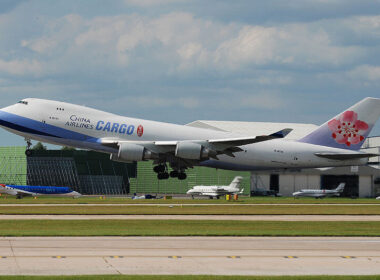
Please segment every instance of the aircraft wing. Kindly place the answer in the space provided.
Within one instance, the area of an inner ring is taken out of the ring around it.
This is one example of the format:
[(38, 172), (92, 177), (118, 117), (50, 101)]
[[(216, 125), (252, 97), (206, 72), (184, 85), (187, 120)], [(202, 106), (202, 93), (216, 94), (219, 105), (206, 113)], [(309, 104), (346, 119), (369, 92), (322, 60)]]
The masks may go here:
[(326, 195), (327, 194), (319, 193), (317, 194), (313, 194), (313, 197), (319, 198), (320, 197), (325, 197)]
[(9, 189), (5, 191), (7, 192), (6, 193), (10, 195), (13, 195), (18, 196), (16, 195), (23, 196), (32, 196), (36, 194), (30, 192), (17, 189)]
[(275, 139), (279, 138), (283, 138), (287, 135), (293, 130), (289, 128), (287, 128), (269, 135), (265, 135), (253, 137), (232, 138), (228, 139), (224, 139), (208, 140), (209, 143), (217, 145), (238, 146), (246, 145), (261, 142)]
[[(177, 141), (127, 141), (109, 138), (100, 140), (103, 145), (118, 149), (123, 144), (129, 145), (127, 144), (137, 145), (157, 155), (169, 153), (174, 153), (174, 156), (181, 158), (184, 160), (205, 160), (209, 158), (213, 158), (218, 159), (216, 155), (225, 154), (234, 157), (233, 153), (236, 152), (242, 151), (240, 146), (276, 139), (284, 137), (292, 131), (292, 129), (287, 128), (272, 134), (252, 137), (227, 138), (223, 139), (195, 140)], [(197, 158), (190, 156), (189, 157), (183, 156), (177, 151), (182, 147), (187, 150), (194, 150), (198, 147), (203, 150), (207, 149), (208, 153), (204, 158)]]
[(234, 158), (234, 153), (244, 151), (240, 146), (286, 137), (285, 136), (293, 130), (287, 128), (272, 134), (252, 137), (243, 137), (219, 139), (197, 140), (171, 141), (127, 141), (114, 138), (104, 138), (100, 140), (102, 145), (116, 149), (115, 153), (111, 155), (111, 159), (116, 161), (129, 162), (141, 161), (150, 159), (154, 160), (156, 165), (162, 162), (168, 162), (179, 169), (191, 168), (201, 162), (212, 158), (218, 160), (218, 155), (226, 155)]
[(220, 196), (220, 194), (213, 192), (202, 192), (202, 195), (206, 196), (210, 196), (215, 197)]

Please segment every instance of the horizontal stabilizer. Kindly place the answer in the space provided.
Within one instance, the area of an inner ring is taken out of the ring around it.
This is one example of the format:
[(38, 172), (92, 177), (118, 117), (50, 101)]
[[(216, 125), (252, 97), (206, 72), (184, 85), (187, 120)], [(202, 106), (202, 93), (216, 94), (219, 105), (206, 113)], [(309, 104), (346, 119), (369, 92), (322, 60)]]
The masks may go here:
[(356, 153), (352, 154), (344, 153), (340, 154), (332, 153), (315, 153), (316, 156), (329, 159), (336, 160), (351, 160), (355, 159), (368, 158), (373, 157), (380, 156), (379, 154), (361, 153)]

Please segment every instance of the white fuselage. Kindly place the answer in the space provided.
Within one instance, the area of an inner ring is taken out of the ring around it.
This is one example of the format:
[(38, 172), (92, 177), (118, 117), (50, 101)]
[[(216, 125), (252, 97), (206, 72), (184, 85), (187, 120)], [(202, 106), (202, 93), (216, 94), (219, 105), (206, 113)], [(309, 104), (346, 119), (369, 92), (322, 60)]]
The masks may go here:
[[(19, 103), (0, 110), (0, 126), (16, 134), (32, 139), (49, 143), (86, 149), (109, 153), (117, 153), (117, 149), (100, 144), (105, 139), (119, 141), (173, 141), (219, 139), (247, 136), (239, 134), (192, 127), (125, 117), (81, 106), (61, 102), (37, 99), (24, 99), (27, 104)], [(314, 153), (350, 153), (347, 150), (316, 145), (283, 139), (278, 139), (241, 146), (243, 151), (234, 153), (235, 157), (224, 155), (218, 155), (219, 160), (213, 159), (202, 161), (199, 165), (233, 170), (286, 169), (341, 166), (348, 165), (362, 165), (367, 163), (367, 159), (335, 160), (318, 157)], [(139, 130), (140, 125), (144, 131)]]
[(298, 196), (311, 197), (318, 197), (335, 196), (339, 196), (340, 194), (341, 193), (335, 190), (328, 190), (324, 189), (320, 190), (316, 189), (304, 189), (300, 191), (293, 193), (293, 196), (298, 197)]
[(236, 194), (240, 192), (239, 188), (227, 186), (194, 186), (193, 188), (187, 191), (187, 194), (194, 196), (195, 195), (206, 196), (213, 197), (217, 197), (222, 196), (228, 194)]

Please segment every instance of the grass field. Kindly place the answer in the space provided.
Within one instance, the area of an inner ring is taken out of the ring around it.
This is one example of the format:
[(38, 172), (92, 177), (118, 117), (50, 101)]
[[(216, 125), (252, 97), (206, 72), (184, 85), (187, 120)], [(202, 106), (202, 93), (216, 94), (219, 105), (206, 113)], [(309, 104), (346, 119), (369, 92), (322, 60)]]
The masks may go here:
[(299, 198), (295, 199), (291, 197), (240, 197), (238, 201), (227, 201), (222, 198), (218, 200), (214, 199), (213, 200), (207, 199), (198, 199), (174, 198), (170, 200), (159, 199), (149, 200), (132, 200), (131, 198), (123, 197), (107, 197), (101, 199), (100, 196), (92, 196), (90, 197), (86, 196), (75, 199), (62, 197), (45, 197), (41, 196), (36, 199), (32, 197), (26, 197), (22, 199), (17, 199), (13, 196), (0, 196), (0, 204), (16, 203), (17, 204), (26, 204), (33, 203), (31, 204), (49, 203), (56, 204), (54, 203), (70, 204), (74, 203), (83, 204), (93, 203), (100, 204), (110, 203), (121, 204), (126, 203), (131, 204), (138, 204), (153, 203), (164, 204), (168, 203), (177, 204), (193, 204), (195, 203), (200, 204), (204, 203), (221, 204), (223, 203), (240, 204), (252, 203), (257, 204), (267, 203), (272, 204), (304, 204), (302, 203), (311, 204), (335, 204), (339, 203), (354, 204), (376, 204), (380, 205), (380, 200), (376, 200), (373, 198), (361, 198), (357, 199), (343, 198), (327, 198), (323, 199), (305, 198)]
[(69, 206), (18, 206), (4, 207), (0, 206), (0, 214), (79, 214), (77, 215), (104, 214), (112, 215), (121, 214), (130, 215), (134, 214), (145, 215), (191, 215), (282, 215), (372, 215), (380, 215), (380, 205), (288, 205), (221, 205), (174, 205), (135, 206), (131, 205), (127, 206)]
[(0, 236), (380, 236), (380, 222), (307, 222), (257, 221), (226, 221), (160, 220), (64, 220), (0, 220)]
[(4, 279), (17, 280), (48, 280), (52, 279), (63, 280), (87, 280), (91, 279), (100, 280), (302, 280), (370, 280), (375, 280), (380, 279), (380, 275), (368, 276), (216, 276), (180, 275), (162, 275), (158, 276), (154, 275), (92, 275), (87, 276), (0, 276), (0, 280)]

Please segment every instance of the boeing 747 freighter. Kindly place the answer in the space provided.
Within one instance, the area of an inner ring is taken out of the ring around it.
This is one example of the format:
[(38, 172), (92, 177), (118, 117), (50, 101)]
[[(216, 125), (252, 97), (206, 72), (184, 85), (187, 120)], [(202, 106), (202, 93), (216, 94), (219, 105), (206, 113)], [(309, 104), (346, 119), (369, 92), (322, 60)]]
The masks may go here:
[(27, 98), (0, 110), (0, 127), (26, 138), (30, 145), (30, 139), (58, 145), (68, 146), (108, 153), (113, 161), (134, 162), (148, 160), (153, 160), (154, 170), (157, 174), (158, 179), (166, 179), (176, 177), (181, 180), (186, 178), (185, 170), (194, 166), (204, 166), (223, 169), (248, 171), (255, 170), (292, 169), (360, 165), (367, 164), (368, 158), (376, 155), (358, 151), (380, 115), (380, 98), (366, 98), (325, 123), (306, 136), (296, 141), (283, 138), (292, 130), (287, 128), (269, 135), (247, 135), (188, 126), (125, 117), (86, 107), (62, 102), (31, 98)]

